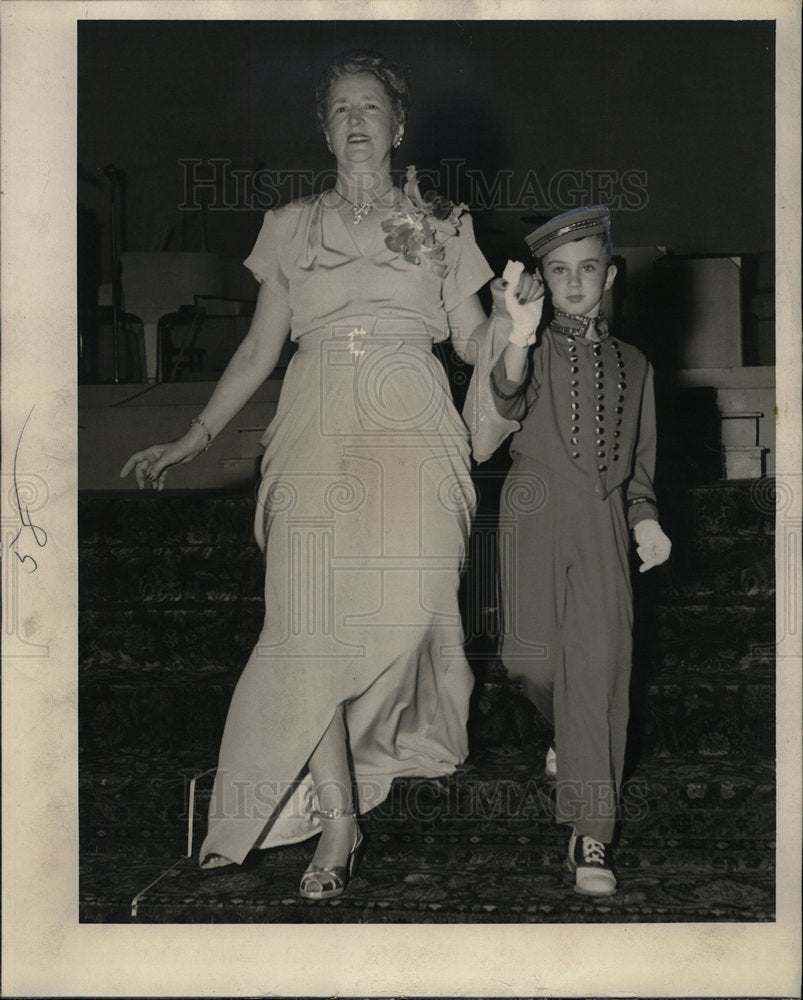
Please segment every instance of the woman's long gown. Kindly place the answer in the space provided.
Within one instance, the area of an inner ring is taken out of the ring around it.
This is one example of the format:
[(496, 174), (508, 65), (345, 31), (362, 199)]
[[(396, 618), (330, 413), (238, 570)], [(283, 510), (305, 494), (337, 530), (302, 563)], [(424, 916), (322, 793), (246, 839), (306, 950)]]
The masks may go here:
[(463, 215), (459, 234), (446, 242), (446, 275), (410, 263), (386, 247), (380, 222), (388, 213), (377, 209), (357, 226), (326, 205), (326, 195), (269, 211), (247, 265), (275, 298), (289, 303), (297, 349), (286, 371), (276, 416), (267, 429), (256, 523), (256, 537), (266, 556), (265, 624), (231, 699), (200, 861), (214, 852), (240, 864), (250, 849), (298, 842), (316, 833), (315, 798), (306, 763), (341, 704), (344, 708), (360, 813), (382, 802), (396, 776), (449, 774), (467, 755), (466, 725), (472, 676), (464, 655), (457, 591), (474, 502), (466, 429), (453, 406), (444, 370), (432, 353), (432, 343), (448, 336), (447, 313), (481, 287), (492, 275), (474, 240), (470, 216)]

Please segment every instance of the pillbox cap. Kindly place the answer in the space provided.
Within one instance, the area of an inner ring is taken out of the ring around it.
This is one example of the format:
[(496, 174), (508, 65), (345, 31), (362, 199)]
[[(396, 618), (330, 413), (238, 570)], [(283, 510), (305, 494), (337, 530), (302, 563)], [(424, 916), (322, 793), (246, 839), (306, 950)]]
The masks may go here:
[(606, 206), (598, 205), (572, 210), (557, 216), (524, 238), (533, 256), (542, 257), (550, 251), (574, 240), (597, 234), (610, 238), (610, 213)]

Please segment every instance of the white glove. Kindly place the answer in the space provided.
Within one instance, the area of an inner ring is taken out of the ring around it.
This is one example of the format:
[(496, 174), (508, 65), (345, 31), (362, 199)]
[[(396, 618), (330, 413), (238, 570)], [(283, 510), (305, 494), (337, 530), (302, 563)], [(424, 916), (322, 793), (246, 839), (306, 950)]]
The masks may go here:
[(662, 564), (670, 557), (671, 543), (656, 520), (646, 519), (637, 523), (632, 530), (637, 546), (637, 553), (643, 562), (638, 572), (643, 573), (655, 566)]
[(515, 297), (525, 268), (521, 262), (508, 260), (502, 275), (503, 282), (506, 282), (504, 293), (505, 305), (511, 317), (513, 327), (508, 339), (516, 346), (524, 348), (535, 343), (536, 333), (542, 314), (544, 298), (542, 284), (537, 276), (527, 276), (533, 278), (535, 297), (522, 303)]

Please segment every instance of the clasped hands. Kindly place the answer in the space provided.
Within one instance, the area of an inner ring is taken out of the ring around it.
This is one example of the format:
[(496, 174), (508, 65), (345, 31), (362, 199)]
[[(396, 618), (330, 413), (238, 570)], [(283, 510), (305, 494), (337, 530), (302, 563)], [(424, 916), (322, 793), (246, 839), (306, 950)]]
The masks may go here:
[(505, 306), (512, 320), (512, 330), (508, 338), (513, 345), (524, 349), (535, 343), (537, 328), (541, 319), (544, 301), (544, 287), (539, 275), (527, 272), (521, 262), (508, 260), (503, 272), (501, 282), (504, 293)]

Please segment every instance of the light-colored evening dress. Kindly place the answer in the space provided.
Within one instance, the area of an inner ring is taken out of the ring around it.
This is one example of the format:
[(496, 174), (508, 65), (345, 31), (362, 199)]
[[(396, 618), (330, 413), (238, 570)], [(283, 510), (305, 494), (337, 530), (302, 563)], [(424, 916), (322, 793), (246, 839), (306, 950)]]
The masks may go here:
[(431, 345), (449, 336), (447, 313), (475, 292), (493, 275), (475, 242), (469, 214), (462, 215), (459, 233), (445, 242), (446, 274), (409, 262), (386, 246), (381, 224), (389, 210), (375, 209), (359, 226), (328, 204), (335, 199), (328, 193), (269, 211), (247, 265), (273, 298), (290, 304), (293, 339), (299, 343), (285, 374), (276, 416), (266, 430), (255, 534), (265, 556), (265, 623), (237, 685), (228, 712), (200, 862), (213, 853), (240, 864), (250, 850), (297, 842), (315, 834), (320, 825), (309, 813), (317, 804), (306, 764), (339, 706), (343, 706), (360, 813), (383, 801), (395, 777), (446, 775), (467, 757), (466, 721), (473, 678), (464, 654), (457, 592), (474, 503), (467, 430), (452, 403), (448, 381)]

